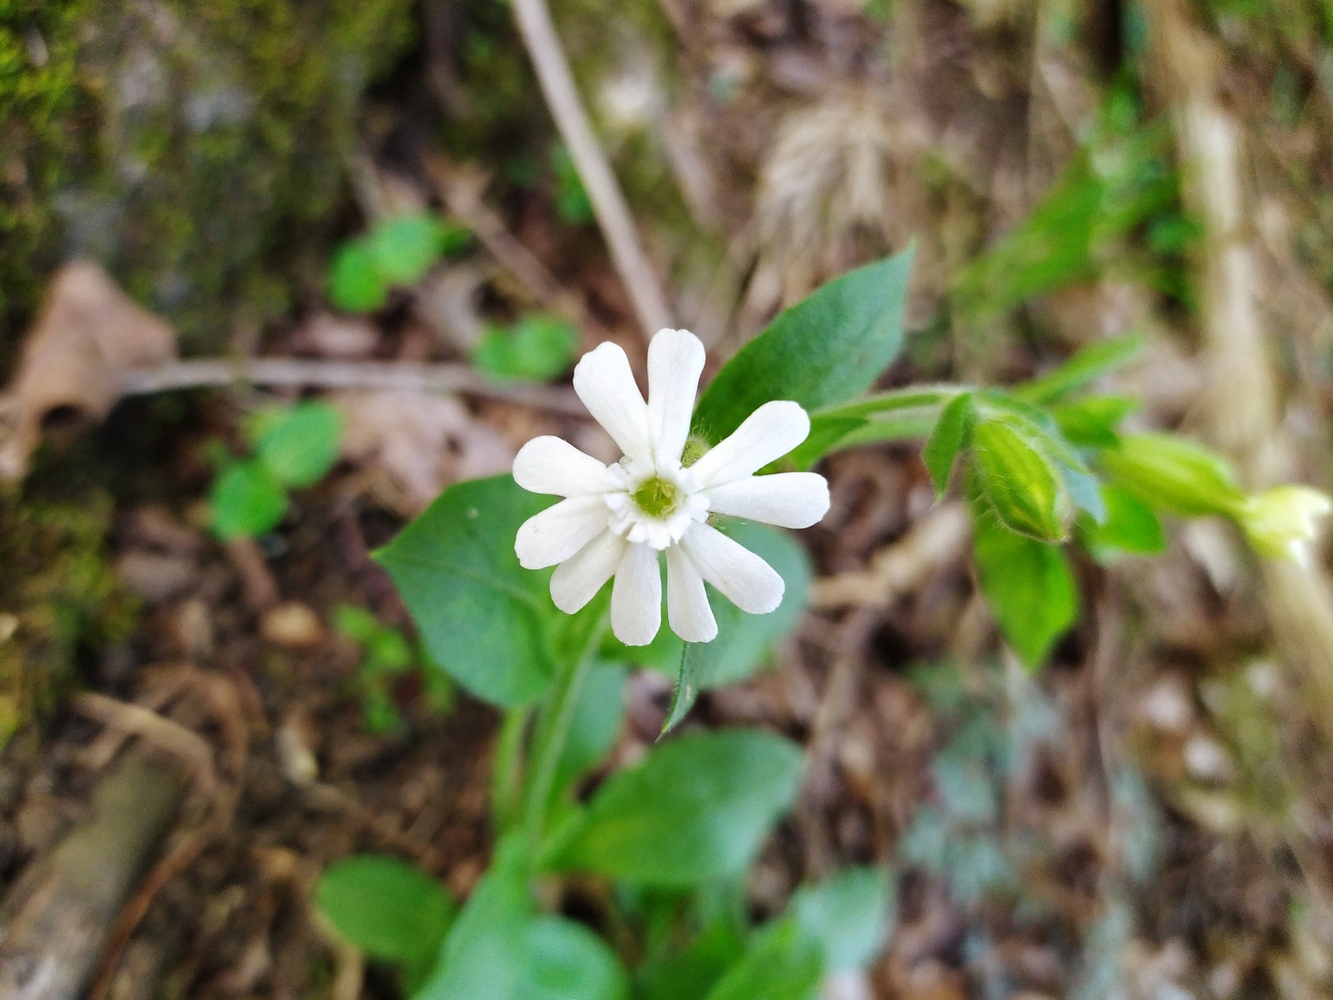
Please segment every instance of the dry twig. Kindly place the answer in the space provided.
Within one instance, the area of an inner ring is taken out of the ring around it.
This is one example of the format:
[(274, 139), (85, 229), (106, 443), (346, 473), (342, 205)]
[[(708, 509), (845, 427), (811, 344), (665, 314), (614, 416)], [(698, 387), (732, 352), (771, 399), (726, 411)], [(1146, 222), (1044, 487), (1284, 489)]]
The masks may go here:
[(170, 362), (154, 368), (132, 370), (124, 376), (123, 391), (125, 395), (141, 395), (186, 388), (228, 385), (232, 383), (334, 389), (379, 389), (408, 392), (456, 392), (503, 400), (572, 416), (587, 415), (576, 396), (568, 389), (534, 384), (495, 384), (467, 365), (406, 362), (323, 361), (286, 358), (210, 359)]
[(970, 521), (963, 503), (950, 503), (939, 506), (927, 514), (902, 538), (874, 555), (869, 568), (816, 580), (812, 589), (811, 604), (818, 608), (863, 607), (888, 608), (901, 596), (921, 584), (924, 579), (940, 567), (963, 557), (970, 534)]
[(550, 109), (585, 188), (615, 264), (627, 288), (637, 316), (646, 336), (672, 324), (670, 310), (656, 272), (646, 257), (623, 194), (593, 132), (589, 117), (581, 102), (570, 67), (557, 36), (545, 0), (514, 0), (515, 16)]

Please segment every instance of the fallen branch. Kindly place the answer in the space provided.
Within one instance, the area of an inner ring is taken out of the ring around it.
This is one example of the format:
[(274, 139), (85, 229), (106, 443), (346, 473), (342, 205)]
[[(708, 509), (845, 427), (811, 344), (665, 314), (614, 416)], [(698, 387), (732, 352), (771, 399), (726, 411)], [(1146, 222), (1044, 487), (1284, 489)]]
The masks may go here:
[(401, 362), (354, 362), (275, 358), (254, 359), (210, 359), (169, 362), (153, 368), (131, 370), (123, 377), (122, 390), (125, 395), (142, 395), (191, 388), (247, 383), (256, 385), (321, 388), (372, 389), (419, 392), (453, 392), (507, 401), (571, 416), (587, 415), (576, 396), (568, 389), (535, 384), (498, 384), (490, 381), (475, 370), (463, 364)]
[(556, 32), (545, 0), (514, 0), (513, 5), (518, 26), (535, 68), (548, 105), (586, 191), (616, 267), (626, 286), (645, 337), (672, 325), (671, 316), (659, 279), (644, 253), (632, 217), (616, 179), (596, 139)]
[(14, 913), (6, 923), (0, 947), (0, 995), (10, 1000), (78, 1000), (113, 930), (115, 919), (183, 797), (183, 784), (172, 767), (137, 757), (128, 757), (99, 784), (89, 816), (69, 834), (52, 855), (47, 868), (31, 882), (22, 878), (15, 893), (28, 889), (21, 900), (10, 900), (4, 908)]

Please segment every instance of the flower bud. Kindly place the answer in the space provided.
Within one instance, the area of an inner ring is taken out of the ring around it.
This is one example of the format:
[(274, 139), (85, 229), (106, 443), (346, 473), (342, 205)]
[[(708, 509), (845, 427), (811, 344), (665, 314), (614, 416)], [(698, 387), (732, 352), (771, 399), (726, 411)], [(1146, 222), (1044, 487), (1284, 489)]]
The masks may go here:
[(1237, 515), (1237, 519), (1252, 547), (1261, 555), (1281, 559), (1290, 559), (1304, 565), (1310, 562), (1310, 545), (1317, 533), (1317, 519), (1333, 511), (1333, 501), (1323, 492), (1304, 486), (1287, 485), (1275, 488), (1246, 499)]
[(1054, 464), (1029, 436), (1004, 420), (982, 420), (974, 427), (972, 438), (973, 459), (979, 486), (1001, 522), (1012, 531), (1048, 542), (1063, 541), (1067, 536), (1068, 523), (1073, 507), (1064, 479)]
[(1247, 498), (1235, 484), (1233, 474), (1225, 461), (1211, 452), (1182, 438), (1173, 435), (1149, 433), (1123, 436), (1118, 446), (1104, 449), (1100, 454), (1100, 462), (1117, 483), (1153, 508), (1186, 517), (1214, 515), (1236, 516)]

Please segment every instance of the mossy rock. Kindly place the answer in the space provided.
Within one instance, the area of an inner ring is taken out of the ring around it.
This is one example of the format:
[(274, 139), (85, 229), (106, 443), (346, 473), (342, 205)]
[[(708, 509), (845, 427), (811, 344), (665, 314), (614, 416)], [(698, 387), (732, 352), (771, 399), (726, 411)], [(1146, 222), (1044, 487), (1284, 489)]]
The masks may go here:
[(356, 139), (356, 109), (366, 86), (402, 52), (411, 35), (410, 0), (0, 0), (0, 325), (13, 326), (28, 316), (47, 274), (64, 256), (85, 255), (103, 262), (139, 301), (176, 322), (188, 346), (215, 348), (235, 324), (263, 322), (289, 305), (294, 290), (315, 279), (332, 216), (345, 192), (345, 165)]

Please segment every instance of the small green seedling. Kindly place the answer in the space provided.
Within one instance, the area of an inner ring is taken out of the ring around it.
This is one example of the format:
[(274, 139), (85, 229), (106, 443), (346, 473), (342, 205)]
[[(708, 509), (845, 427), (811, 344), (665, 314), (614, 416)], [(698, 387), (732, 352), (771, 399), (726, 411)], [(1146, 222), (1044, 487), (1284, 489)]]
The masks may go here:
[(549, 315), (532, 314), (522, 318), (508, 329), (493, 325), (489, 326), (473, 354), (472, 363), (481, 371), (497, 381), (521, 380), (534, 381), (548, 381), (561, 375), (570, 368), (579, 339), (578, 329), (566, 321)]
[(222, 450), (218, 460), (219, 472), (210, 494), (212, 529), (223, 540), (262, 535), (276, 528), (287, 511), (290, 489), (310, 486), (322, 479), (337, 461), (343, 425), (341, 413), (334, 407), (315, 401), (305, 401), (290, 407), (275, 406), (257, 410), (245, 423), (243, 432), (253, 454), (241, 460)]
[(454, 686), (447, 674), (426, 664), (423, 653), (414, 647), (400, 631), (383, 623), (365, 608), (353, 605), (340, 605), (333, 611), (333, 625), (337, 632), (359, 647), (362, 656), (355, 681), (362, 701), (365, 727), (376, 734), (401, 731), (407, 727), (394, 698), (397, 681), (415, 673), (420, 676), (429, 708), (434, 713), (445, 713), (452, 707), (455, 699)]
[(343, 243), (335, 253), (330, 268), (328, 286), (330, 299), (337, 308), (352, 312), (367, 312), (382, 308), (387, 302), (390, 289), (415, 284), (442, 257), (456, 253), (467, 244), (471, 234), (467, 229), (430, 212), (422, 212), (393, 218), (377, 223), (367, 234)]

